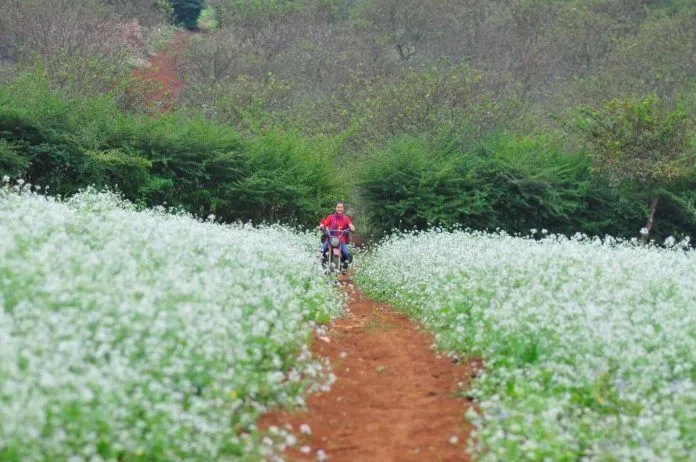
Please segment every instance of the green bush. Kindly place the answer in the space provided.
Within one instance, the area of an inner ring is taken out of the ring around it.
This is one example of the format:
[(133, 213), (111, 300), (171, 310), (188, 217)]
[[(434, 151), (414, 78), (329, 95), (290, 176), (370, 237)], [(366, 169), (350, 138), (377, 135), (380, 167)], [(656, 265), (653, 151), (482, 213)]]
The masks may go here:
[[(335, 158), (340, 138), (306, 137), (293, 131), (271, 130), (260, 125), (242, 138), (233, 126), (178, 112), (152, 117), (124, 112), (119, 106), (118, 93), (95, 96), (72, 94), (66, 89), (52, 89), (45, 72), (24, 73), (0, 88), (0, 176), (21, 177), (33, 184), (49, 187), (54, 195), (69, 195), (89, 185), (116, 188), (129, 200), (147, 206), (163, 204), (184, 209), (201, 217), (213, 214), (225, 221), (280, 221), (312, 226), (334, 200), (354, 196), (352, 208), (360, 212), (361, 229), (381, 234), (396, 229), (423, 229), (433, 226), (460, 226), (527, 234), (532, 227), (571, 235), (578, 231), (593, 235), (636, 236), (647, 212), (642, 195), (629, 184), (616, 189), (591, 171), (589, 160), (582, 152), (568, 152), (560, 137), (547, 134), (524, 137), (503, 134), (476, 141), (446, 135), (438, 138), (405, 136), (392, 139), (386, 148), (364, 159), (357, 170), (344, 157)], [(652, 235), (659, 241), (670, 235), (696, 235), (696, 174), (690, 172), (662, 194)]]
[(168, 0), (173, 10), (173, 14), (175, 22), (182, 25), (188, 29), (195, 29), (197, 26), (197, 22), (200, 14), (203, 9), (204, 4), (203, 0)]
[(217, 17), (217, 13), (213, 7), (209, 7), (202, 10), (199, 17), (198, 22), (198, 28), (202, 30), (209, 31), (214, 31), (218, 26)]
[(8, 176), (16, 176), (21, 172), (25, 171), (28, 165), (28, 160), (23, 156), (18, 153), (18, 147), (4, 139), (0, 139), (0, 172)]
[(330, 148), (319, 140), (306, 140), (295, 134), (283, 132), (271, 132), (249, 142), (249, 169), (251, 173), (236, 185), (236, 192), (243, 202), (239, 206), (245, 216), (256, 221), (267, 219), (299, 223), (313, 223), (330, 210), (333, 202), (339, 198), (338, 193), (342, 188), (342, 177), (333, 168)]
[(71, 97), (50, 88), (47, 80), (40, 75), (28, 74), (4, 87), (0, 87), (0, 176), (21, 177), (32, 184), (47, 186), (55, 195), (70, 195), (89, 185), (116, 188), (129, 200), (147, 206), (162, 204), (182, 208), (203, 218), (213, 213), (223, 220), (280, 221), (312, 226), (336, 198), (340, 183), (332, 174), (332, 154), (328, 144), (319, 140), (308, 140), (292, 133), (274, 132), (243, 140), (231, 126), (212, 123), (201, 117), (190, 117), (180, 112), (154, 118), (119, 111), (114, 97)]
[[(581, 232), (591, 235), (636, 236), (644, 220), (644, 203), (634, 190), (611, 188), (606, 181), (592, 174), (588, 159), (581, 153), (564, 153), (560, 142), (549, 136), (518, 138), (507, 135), (497, 135), (479, 143), (473, 148), (465, 151), (449, 142), (431, 143), (419, 138), (398, 138), (386, 149), (365, 162), (359, 173), (360, 196), (372, 229), (379, 235), (391, 230), (424, 229), (434, 226), (454, 227), (459, 226), (480, 230), (494, 230), (499, 228), (508, 232), (527, 234), (533, 229), (569, 234)], [(673, 234), (691, 234), (696, 232), (691, 196), (686, 195), (690, 188), (685, 183), (681, 193), (671, 194), (663, 222), (654, 236), (659, 240)]]

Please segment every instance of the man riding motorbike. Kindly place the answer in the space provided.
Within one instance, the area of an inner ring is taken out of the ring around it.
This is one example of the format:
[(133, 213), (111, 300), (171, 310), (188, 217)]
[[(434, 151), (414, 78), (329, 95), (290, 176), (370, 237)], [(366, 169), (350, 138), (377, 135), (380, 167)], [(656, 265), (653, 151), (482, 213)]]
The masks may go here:
[[(344, 214), (344, 203), (340, 201), (335, 204), (334, 213), (324, 218), (316, 228), (330, 232), (338, 232), (341, 243), (341, 249), (344, 265), (344, 270), (352, 261), (352, 256), (348, 251), (346, 244), (349, 240), (349, 234), (344, 232), (345, 230), (356, 231), (349, 217)], [(323, 243), (321, 251), (324, 263), (326, 260), (330, 239), (326, 239)]]

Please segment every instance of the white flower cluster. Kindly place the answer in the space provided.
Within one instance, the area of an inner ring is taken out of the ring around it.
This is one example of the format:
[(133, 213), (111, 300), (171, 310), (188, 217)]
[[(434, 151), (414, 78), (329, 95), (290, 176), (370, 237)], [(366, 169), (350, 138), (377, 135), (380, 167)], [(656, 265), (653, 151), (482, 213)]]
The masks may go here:
[(644, 247), (634, 241), (600, 240), (577, 236), (570, 239), (552, 235), (538, 241), (500, 234), (432, 231), (418, 235), (396, 236), (382, 243), (363, 263), (358, 279), (364, 292), (390, 300), (434, 329), (440, 345), (453, 354), (483, 357), (486, 371), (474, 383), (472, 392), (481, 413), (470, 412), (476, 429), (468, 448), (481, 460), (631, 460), (635, 461), (694, 460), (696, 445), (696, 254), (673, 242), (670, 248)]
[(0, 459), (9, 461), (102, 460), (235, 460), (259, 453), (260, 439), (255, 427), (256, 416), (271, 406), (293, 406), (303, 402), (306, 393), (325, 386), (332, 379), (326, 364), (311, 357), (307, 346), (314, 323), (340, 314), (342, 302), (334, 288), (324, 280), (314, 251), (319, 244), (316, 235), (304, 235), (279, 227), (223, 226), (161, 211), (139, 211), (112, 194), (88, 191), (64, 202), (27, 191), (19, 192), (7, 187), (0, 191)]

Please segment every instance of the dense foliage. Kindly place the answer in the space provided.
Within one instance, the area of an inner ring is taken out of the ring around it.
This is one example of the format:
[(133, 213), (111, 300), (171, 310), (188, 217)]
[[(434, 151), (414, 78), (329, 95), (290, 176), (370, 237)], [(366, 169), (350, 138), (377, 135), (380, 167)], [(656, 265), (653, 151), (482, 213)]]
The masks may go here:
[(640, 102), (611, 100), (598, 110), (583, 108), (578, 111), (573, 128), (591, 145), (590, 158), (593, 164), (593, 170), (604, 176), (614, 185), (629, 183), (635, 186), (638, 191), (651, 200), (651, 206), (643, 233), (646, 239), (651, 230), (662, 190), (667, 189), (693, 174), (696, 157), (691, 142), (692, 136), (686, 115), (681, 109), (666, 113), (660, 110), (656, 98), (652, 97)]
[[(590, 160), (581, 153), (565, 154), (560, 140), (544, 136), (518, 138), (504, 134), (487, 138), (469, 148), (453, 142), (428, 143), (421, 139), (406, 137), (397, 140), (384, 151), (365, 161), (358, 176), (362, 199), (370, 205), (363, 212), (373, 225), (373, 231), (424, 229), (435, 226), (496, 230), (527, 234), (531, 228), (550, 230), (571, 235), (579, 230), (592, 235), (635, 236), (644, 224), (648, 204), (642, 191), (629, 184), (615, 187), (602, 177), (592, 173)], [(694, 185), (683, 182), (673, 186), (671, 191), (664, 189), (664, 213), (658, 212), (653, 232), (658, 240), (682, 234), (694, 235), (696, 231), (696, 217), (688, 191)]]
[(229, 126), (213, 124), (201, 118), (190, 118), (179, 112), (155, 118), (128, 114), (120, 110), (109, 95), (97, 98), (68, 97), (62, 92), (49, 89), (47, 80), (41, 72), (24, 75), (9, 85), (0, 87), (0, 176), (21, 177), (28, 182), (48, 188), (54, 195), (69, 195), (89, 185), (117, 187), (126, 198), (143, 205), (163, 205), (182, 208), (203, 217), (213, 214), (224, 220), (282, 221), (311, 226), (330, 206), (339, 191), (340, 182), (332, 174), (332, 160), (326, 143), (301, 138), (292, 133), (275, 131), (250, 139), (243, 139)]
[(541, 241), (496, 234), (432, 231), (414, 235), (396, 235), (378, 245), (361, 267), (357, 278), (364, 292), (393, 303), (435, 331), (439, 345), (456, 357), (482, 357), (485, 368), (467, 393), (478, 403), (469, 415), (477, 428), (469, 442), (477, 461), (525, 461), (692, 460), (696, 445), (696, 291), (692, 269), (696, 254), (683, 248), (688, 242), (667, 241), (667, 248), (645, 247), (634, 241), (588, 239), (578, 235), (572, 239), (547, 234)]
[(195, 29), (197, 24), (198, 19), (203, 8), (204, 0), (169, 0), (173, 13), (175, 21), (180, 24), (189, 29)]

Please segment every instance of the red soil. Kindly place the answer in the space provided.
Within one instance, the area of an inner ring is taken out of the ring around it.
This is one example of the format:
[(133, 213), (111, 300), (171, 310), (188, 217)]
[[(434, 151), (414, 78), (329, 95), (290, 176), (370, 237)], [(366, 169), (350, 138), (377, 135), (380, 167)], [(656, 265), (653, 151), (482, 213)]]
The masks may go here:
[[(471, 404), (456, 393), (468, 384), (481, 366), (480, 360), (472, 360), (464, 364), (457, 364), (432, 350), (433, 338), (413, 323), (387, 306), (365, 299), (356, 291), (351, 291), (347, 314), (329, 325), (327, 341), (316, 338), (311, 349), (315, 355), (329, 358), (337, 378), (330, 392), (312, 396), (307, 400), (308, 410), (302, 413), (275, 412), (264, 415), (259, 423), (259, 428), (282, 427), (289, 423), (301, 439), (295, 447), (288, 450), (286, 456), (289, 461), (317, 460), (317, 450), (322, 449), (331, 461), (468, 461), (464, 449), (471, 428), (463, 416)], [(306, 423), (311, 429), (311, 435), (300, 435), (299, 426)], [(310, 454), (303, 454), (299, 449), (305, 445), (311, 447)], [(454, 436), (458, 437), (455, 444), (449, 440)]]
[(178, 93), (184, 83), (178, 73), (179, 55), (185, 48), (188, 42), (189, 34), (185, 32), (177, 32), (167, 50), (161, 52), (151, 58), (148, 67), (135, 70), (134, 75), (146, 83), (152, 84), (146, 89), (145, 98), (148, 109), (155, 112), (166, 112), (171, 108)]

